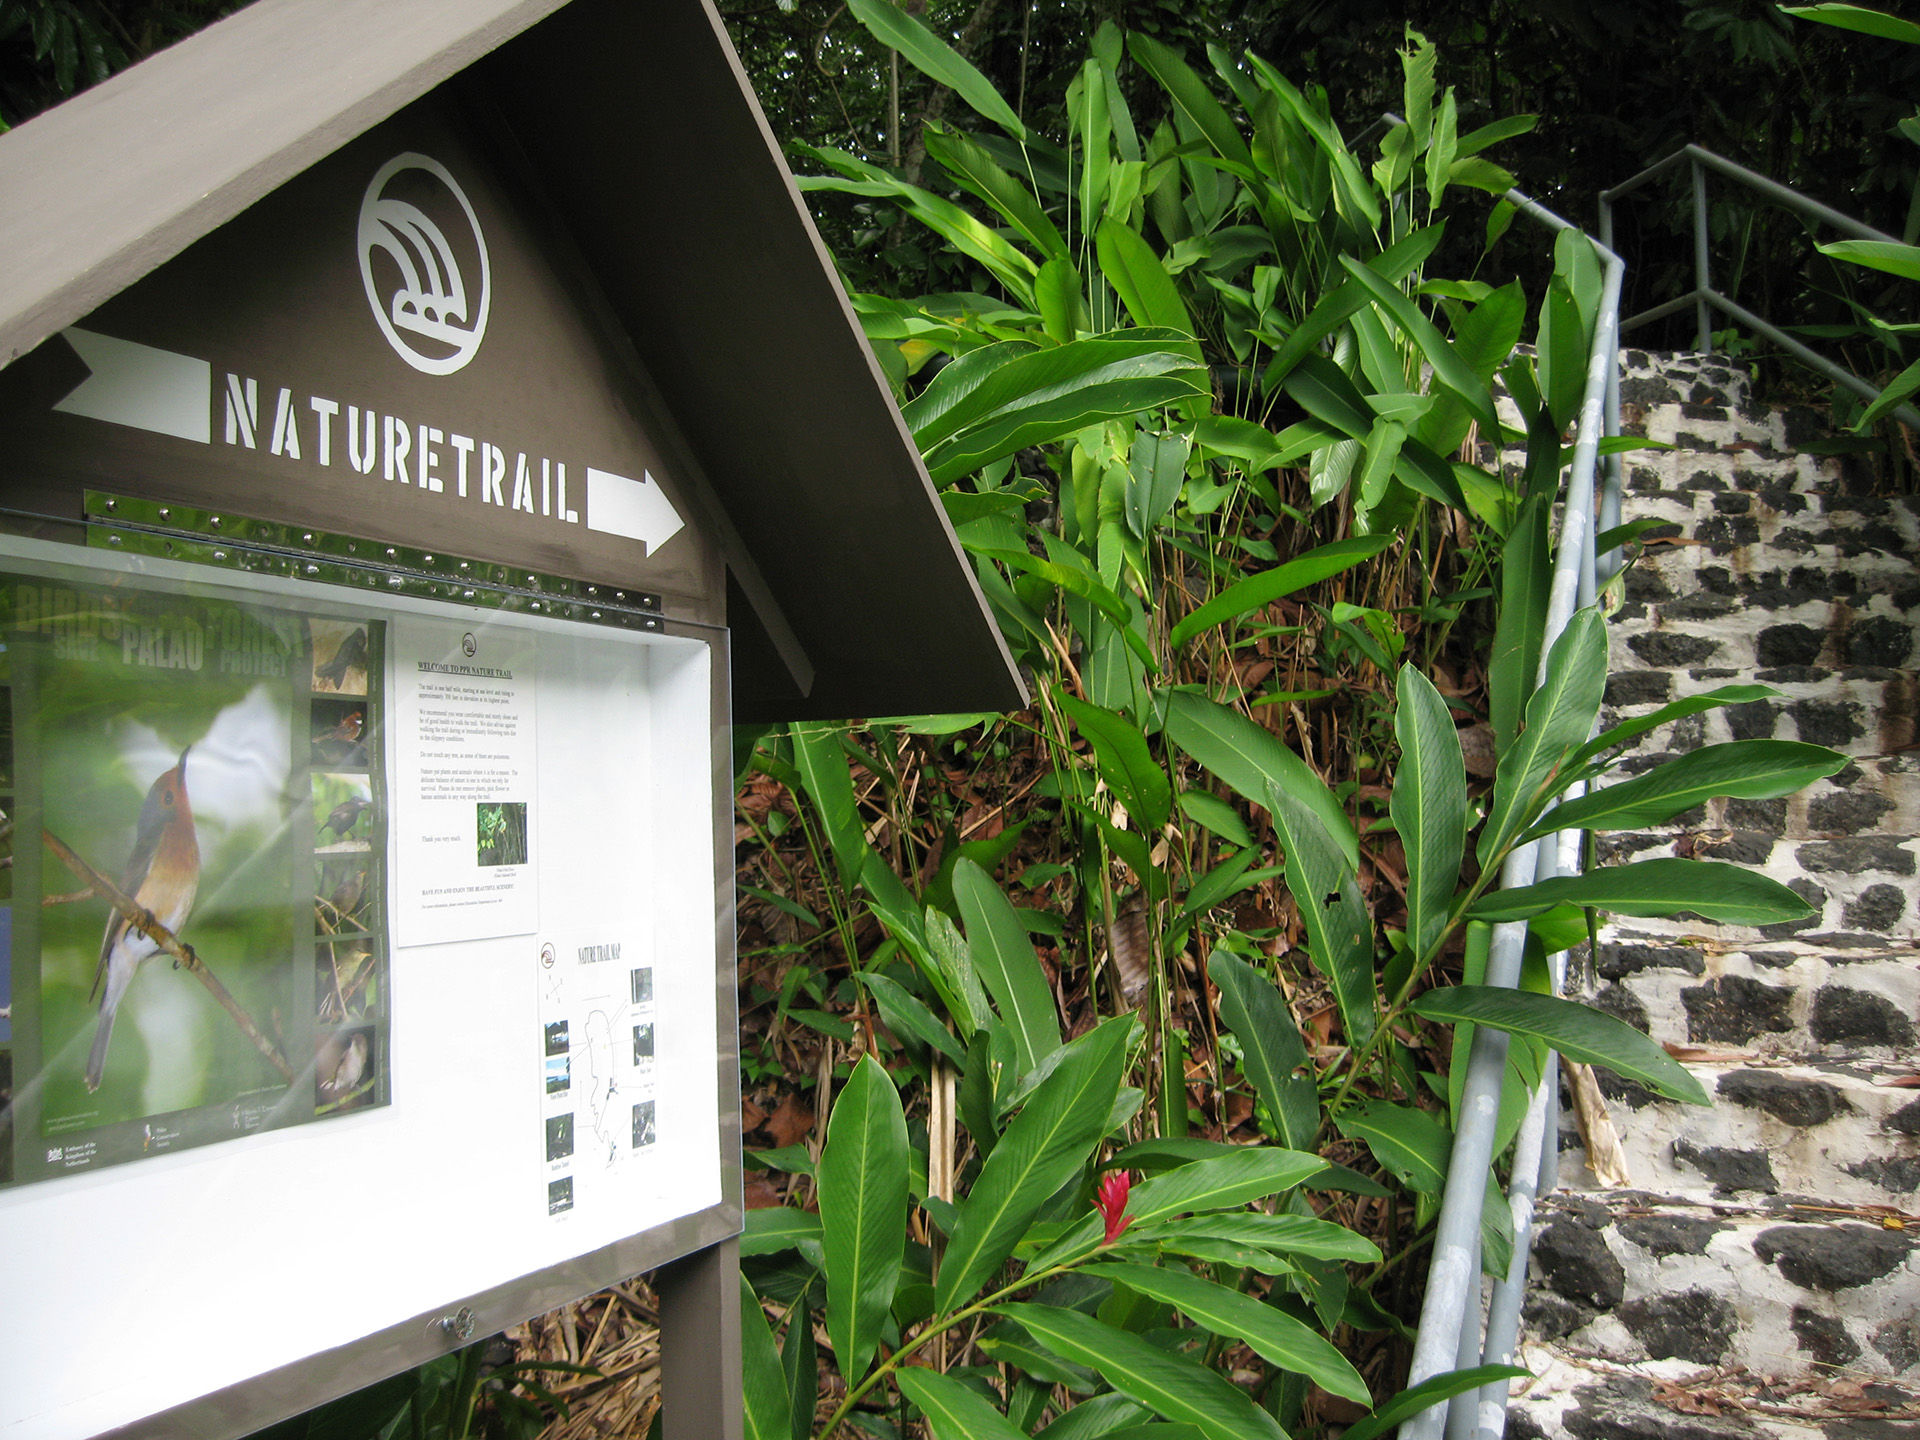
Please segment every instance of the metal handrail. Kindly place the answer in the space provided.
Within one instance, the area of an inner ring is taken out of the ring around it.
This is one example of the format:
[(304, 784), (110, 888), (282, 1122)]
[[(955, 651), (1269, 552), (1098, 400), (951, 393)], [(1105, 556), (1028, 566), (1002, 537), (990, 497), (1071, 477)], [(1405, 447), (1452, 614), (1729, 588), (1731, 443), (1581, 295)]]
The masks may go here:
[[(1534, 1206), (1540, 1187), (1552, 1188), (1557, 1167), (1558, 1063), (1550, 1051), (1517, 1140), (1508, 1200), (1514, 1235), (1511, 1264), (1495, 1284), (1483, 1323), (1479, 1308), (1481, 1263), (1480, 1234), (1509, 1044), (1507, 1033), (1481, 1026), (1473, 1035), (1408, 1383), (1413, 1385), (1452, 1369), (1508, 1362), (1517, 1341), (1521, 1302), (1531, 1249)], [(1601, 304), (1591, 347), (1559, 535), (1536, 686), (1547, 679), (1547, 657), (1577, 609), (1594, 604), (1601, 575), (1595, 548), (1596, 528), (1618, 525), (1621, 477), (1617, 454), (1598, 464), (1601, 436), (1618, 434), (1618, 335), (1624, 263), (1611, 247), (1588, 236), (1603, 264)], [(1500, 1440), (1504, 1433), (1510, 1386), (1501, 1380), (1433, 1406), (1401, 1423), (1402, 1440)], [(1579, 873), (1579, 849), (1555, 834), (1509, 853), (1502, 872), (1501, 888), (1517, 888), (1557, 874)], [(1484, 984), (1511, 988), (1518, 985), (1528, 924), (1518, 921), (1494, 926)], [(1501, 198), (1550, 229), (1578, 231), (1577, 227), (1516, 189)], [(1561, 988), (1563, 962), (1555, 958), (1555, 989)]]
[[(1600, 193), (1600, 241), (1611, 250), (1614, 242), (1614, 203), (1685, 164), (1691, 177), (1695, 259), (1695, 289), (1623, 321), (1622, 333), (1693, 305), (1696, 317), (1696, 349), (1703, 354), (1712, 353), (1710, 310), (1718, 310), (1739, 325), (1793, 355), (1801, 363), (1871, 404), (1883, 393), (1870, 382), (1839, 365), (1715, 289), (1711, 282), (1706, 177), (1709, 170), (1733, 181), (1762, 198), (1855, 238), (1899, 244), (1900, 240), (1703, 147), (1691, 143), (1619, 185)], [(1902, 403), (1891, 412), (1905, 424), (1920, 427), (1920, 410)]]

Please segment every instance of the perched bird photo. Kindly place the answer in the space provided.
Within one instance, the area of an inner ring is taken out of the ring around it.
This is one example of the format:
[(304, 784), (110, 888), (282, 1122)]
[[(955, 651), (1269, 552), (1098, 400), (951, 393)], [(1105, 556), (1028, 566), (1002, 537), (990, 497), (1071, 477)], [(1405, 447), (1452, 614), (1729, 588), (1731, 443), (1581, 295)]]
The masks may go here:
[[(349, 671), (357, 669), (364, 672), (368, 658), (367, 637), (364, 629), (354, 629), (347, 634), (337, 646), (328, 660), (315, 666), (316, 688), (345, 689)], [(364, 686), (364, 673), (361, 679)]]
[[(119, 887), (154, 916), (169, 931), (177, 934), (192, 909), (200, 878), (200, 854), (194, 818), (187, 791), (185, 766), (191, 746), (185, 748), (174, 766), (152, 781), (141, 810), (134, 847)], [(92, 992), (100, 997), (100, 1013), (84, 1079), (89, 1092), (97, 1092), (101, 1083), (117, 1010), (141, 961), (158, 951), (158, 944), (116, 910), (110, 915), (103, 939)]]
[(312, 754), (316, 762), (335, 765), (364, 765), (366, 761), (365, 748), (359, 743), (365, 728), (365, 709), (356, 707), (343, 715), (333, 724), (321, 724), (312, 738)]
[(357, 823), (362, 813), (373, 803), (367, 798), (355, 796), (334, 807), (320, 827), (321, 836), (330, 833), (341, 839), (346, 838)]

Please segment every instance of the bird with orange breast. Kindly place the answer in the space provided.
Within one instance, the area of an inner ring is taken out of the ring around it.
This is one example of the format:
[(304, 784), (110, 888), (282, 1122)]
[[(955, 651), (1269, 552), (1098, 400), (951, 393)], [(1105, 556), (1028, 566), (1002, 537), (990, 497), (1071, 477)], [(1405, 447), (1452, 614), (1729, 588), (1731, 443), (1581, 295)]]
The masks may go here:
[[(135, 844), (119, 887), (170, 931), (177, 934), (191, 910), (199, 882), (200, 858), (194, 819), (186, 788), (185, 767), (191, 746), (186, 747), (174, 767), (160, 775), (149, 788), (138, 821)], [(92, 993), (100, 995), (100, 1013), (85, 1076), (88, 1091), (99, 1090), (117, 1010), (141, 962), (160, 948), (157, 943), (116, 910), (110, 917), (104, 935)]]

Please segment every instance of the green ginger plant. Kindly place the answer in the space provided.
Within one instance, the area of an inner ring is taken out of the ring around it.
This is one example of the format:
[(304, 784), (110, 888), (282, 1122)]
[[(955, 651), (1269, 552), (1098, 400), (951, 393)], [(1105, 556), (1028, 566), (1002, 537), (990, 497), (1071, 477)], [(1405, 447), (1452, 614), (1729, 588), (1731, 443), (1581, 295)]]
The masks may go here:
[[(967, 101), (998, 133), (928, 135), (952, 192), (915, 187), (849, 154), (811, 150), (834, 173), (803, 184), (897, 207), (982, 272), (982, 289), (906, 299), (854, 296), (877, 352), (908, 398), (903, 412), (1037, 699), (1028, 716), (795, 726), (754, 751), (755, 768), (807, 800), (798, 814), (845, 981), (787, 955), (780, 1011), (863, 1053), (834, 1100), (820, 1153), (768, 1157), (810, 1176), (817, 1207), (754, 1210), (742, 1249), (759, 1299), (784, 1310), (782, 1340), (748, 1312), (748, 1415), (755, 1436), (801, 1440), (818, 1418), (816, 1311), (843, 1387), (828, 1398), (821, 1433), (1080, 1436), (1285, 1434), (1334, 1399), (1362, 1412), (1353, 1440), (1499, 1372), (1462, 1373), (1383, 1400), (1327, 1337), (1395, 1329), (1375, 1290), (1414, 1253), (1442, 1189), (1451, 1131), (1444, 1046), (1424, 1037), (1479, 1023), (1510, 1032), (1511, 1101), (1538, 1078), (1546, 1049), (1616, 1068), (1673, 1099), (1705, 1100), (1687, 1074), (1637, 1030), (1544, 990), (1545, 955), (1586, 939), (1589, 910), (1769, 923), (1806, 913), (1793, 892), (1737, 867), (1660, 859), (1504, 892), (1490, 888), (1508, 853), (1547, 831), (1653, 824), (1715, 795), (1779, 796), (1840, 765), (1831, 751), (1770, 741), (1709, 747), (1552, 809), (1571, 785), (1604, 780), (1621, 748), (1657, 724), (1770, 692), (1729, 686), (1598, 737), (1606, 648), (1598, 614), (1582, 612), (1553, 647), (1538, 691), (1561, 435), (1578, 407), (1600, 288), (1591, 246), (1564, 236), (1525, 356), (1520, 288), (1425, 277), (1455, 187), (1509, 184), (1480, 152), (1524, 120), (1462, 134), (1427, 44), (1408, 38), (1403, 114), (1366, 167), (1317, 102), (1260, 62), (1211, 58), (1241, 117), (1164, 46), (1103, 30), (1066, 103), (1066, 142), (1046, 141), (934, 36), (882, 0), (851, 0), (861, 22)], [(1499, 761), (1489, 795), (1471, 800), (1454, 704), (1423, 673), (1456, 625), (1489, 605), (1496, 616), (1482, 704)], [(1022, 745), (1041, 757), (1030, 816), (983, 840), (925, 799), (937, 770)], [(1196, 1051), (1254, 1102), (1261, 1144), (1194, 1135), (1187, 1057)], [(1309, 738), (1311, 707), (1341, 708), (1372, 761), (1331, 784), (1269, 717)], [(1491, 992), (1472, 983), (1493, 923), (1529, 925), (1529, 987)], [(1337, 1222), (1359, 1196), (1412, 1212), (1395, 1254)], [(1127, 56), (1167, 94), (1169, 117), (1141, 136), (1119, 83)], [(1474, 434), (1528, 446), (1517, 477), (1458, 459)], [(1314, 988), (1329, 1000), (1324, 1032), (1306, 1032), (1288, 996)], [(1527, 424), (1524, 438), (1503, 427), (1491, 393), (1497, 375)], [(1487, 1215), (1488, 1266), (1505, 1268), (1504, 1205)], [(836, 990), (854, 1014), (843, 1021), (790, 1002)], [(1250, 1389), (1217, 1373), (1228, 1354), (1250, 1354)], [(1400, 883), (1376, 884), (1393, 839)], [(1114, 1195), (1138, 1171), (1121, 1231)], [(1408, 574), (1448, 582), (1421, 595)]]

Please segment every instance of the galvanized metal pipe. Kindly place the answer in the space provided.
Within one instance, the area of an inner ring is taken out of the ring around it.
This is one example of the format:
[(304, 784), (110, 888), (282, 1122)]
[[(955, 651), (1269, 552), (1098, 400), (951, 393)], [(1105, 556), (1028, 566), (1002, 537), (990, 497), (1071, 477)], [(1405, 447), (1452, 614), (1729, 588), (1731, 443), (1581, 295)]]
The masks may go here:
[(1711, 353), (1710, 313), (1705, 296), (1711, 285), (1709, 266), (1709, 210), (1707, 198), (1705, 170), (1696, 160), (1691, 166), (1695, 234), (1696, 296), (1697, 352), (1703, 354)]

